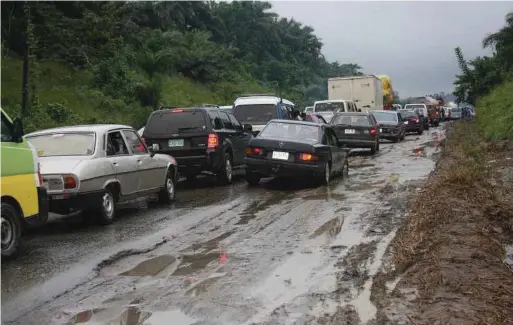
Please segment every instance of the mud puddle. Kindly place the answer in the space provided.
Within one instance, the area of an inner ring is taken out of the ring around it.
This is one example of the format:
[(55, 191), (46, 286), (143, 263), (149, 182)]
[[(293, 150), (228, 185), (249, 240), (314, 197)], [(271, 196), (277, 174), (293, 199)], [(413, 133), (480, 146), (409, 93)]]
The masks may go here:
[(83, 325), (107, 325), (105, 324), (138, 325), (143, 324), (144, 321), (149, 320), (152, 315), (150, 312), (143, 311), (136, 306), (129, 306), (121, 312), (111, 309), (95, 309), (83, 311), (76, 314), (71, 321), (65, 325), (74, 325), (78, 324)]

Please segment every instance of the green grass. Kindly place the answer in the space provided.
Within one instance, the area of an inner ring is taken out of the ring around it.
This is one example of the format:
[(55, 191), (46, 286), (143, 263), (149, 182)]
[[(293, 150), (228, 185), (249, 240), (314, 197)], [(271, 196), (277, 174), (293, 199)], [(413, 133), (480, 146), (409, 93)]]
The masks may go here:
[(490, 94), (480, 99), (477, 103), (477, 121), (480, 128), (488, 139), (498, 139), (513, 138), (513, 81), (508, 81), (495, 88)]

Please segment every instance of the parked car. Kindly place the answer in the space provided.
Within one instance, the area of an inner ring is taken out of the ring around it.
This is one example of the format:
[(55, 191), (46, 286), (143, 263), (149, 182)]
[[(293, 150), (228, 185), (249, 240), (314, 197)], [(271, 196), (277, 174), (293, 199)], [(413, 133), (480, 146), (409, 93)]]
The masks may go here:
[(346, 113), (339, 113), (335, 114), (330, 123), (338, 138), (338, 142), (349, 148), (370, 148), (372, 154), (379, 150), (380, 135), (378, 123), (374, 117), (370, 112), (350, 112)]
[(380, 139), (386, 139), (394, 142), (398, 142), (404, 140), (406, 131), (406, 126), (399, 112), (395, 111), (375, 110), (377, 111), (372, 111), (373, 116), (374, 116), (378, 123), (380, 135)]
[(424, 130), (424, 126), (421, 124), (421, 120), (419, 115), (413, 110), (410, 110), (403, 109), (398, 111), (401, 115), (401, 117), (405, 120), (406, 128), (406, 132), (409, 133), (416, 133), (420, 135), (422, 135)]
[(23, 124), (19, 118), (12, 120), (0, 107), (1, 115), (1, 140), (0, 145), (1, 167), (0, 171), (1, 193), (1, 257), (11, 258), (17, 253), (21, 240), (21, 236), (25, 226), (40, 226), (46, 224), (48, 217), (48, 194), (42, 183), (39, 160), (33, 146), (24, 138)]
[(348, 171), (348, 150), (339, 145), (337, 137), (331, 125), (303, 121), (281, 120), (271, 120), (256, 138), (252, 138), (245, 150), (246, 156), (245, 160), (247, 168), (246, 173), (246, 180), (251, 185), (257, 185), (262, 178), (277, 176), (296, 178), (301, 177), (312, 179), (321, 184), (329, 184), (332, 177), (338, 174), (347, 175)]
[(429, 130), (430, 125), (428, 109), (426, 105), (424, 104), (406, 104), (403, 109), (409, 110), (413, 110), (419, 115), (421, 122), (421, 123), (424, 127), (425, 130)]
[(214, 108), (194, 108), (164, 109), (153, 112), (150, 116), (143, 134), (144, 140), (148, 146), (152, 146), (156, 152), (173, 156), (177, 160), (179, 174), (191, 180), (201, 173), (215, 174), (222, 185), (232, 183), (233, 171), (237, 169), (241, 170), (245, 169), (244, 160), (244, 148), (252, 137), (251, 130), (251, 125), (242, 125), (233, 114)]
[(109, 224), (114, 221), (117, 203), (144, 196), (158, 195), (160, 201), (169, 202), (174, 201), (177, 166), (175, 160), (167, 155), (158, 155), (144, 145), (134, 129), (124, 125), (99, 124), (54, 128), (27, 134), (26, 139), (36, 148), (40, 161), (43, 184), (48, 191), (50, 211), (59, 214), (66, 214), (83, 209), (86, 216), (95, 217), (100, 224)]

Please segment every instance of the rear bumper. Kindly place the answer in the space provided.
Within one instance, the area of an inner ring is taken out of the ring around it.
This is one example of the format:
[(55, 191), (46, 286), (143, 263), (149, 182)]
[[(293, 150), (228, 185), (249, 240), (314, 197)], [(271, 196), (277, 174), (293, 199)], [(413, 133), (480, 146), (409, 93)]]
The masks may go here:
[(344, 144), (346, 147), (351, 148), (372, 148), (376, 143), (376, 139), (339, 139), (340, 143)]
[(324, 164), (312, 164), (296, 163), (264, 159), (245, 157), (246, 169), (246, 173), (255, 173), (259, 174), (263, 177), (301, 177), (308, 177), (320, 175), (324, 172)]
[(181, 175), (198, 174), (204, 171), (213, 172), (217, 171), (221, 166), (222, 162), (220, 149), (215, 151), (208, 151), (201, 155), (187, 156), (178, 157), (171, 152), (158, 152), (173, 156), (177, 163), (178, 167), (178, 173)]
[(416, 132), (424, 128), (422, 124), (409, 124), (407, 125), (406, 126), (406, 132)]
[(44, 224), (48, 218), (49, 212), (49, 199), (46, 188), (42, 187), (37, 187), (38, 203), (38, 214), (26, 217), (26, 221), (30, 223), (30, 225), (37, 226)]
[(49, 208), (50, 212), (65, 215), (77, 211), (82, 210), (93, 207), (99, 204), (102, 196), (105, 192), (106, 191), (102, 190), (97, 191), (84, 193), (62, 194), (55, 194), (49, 195)]

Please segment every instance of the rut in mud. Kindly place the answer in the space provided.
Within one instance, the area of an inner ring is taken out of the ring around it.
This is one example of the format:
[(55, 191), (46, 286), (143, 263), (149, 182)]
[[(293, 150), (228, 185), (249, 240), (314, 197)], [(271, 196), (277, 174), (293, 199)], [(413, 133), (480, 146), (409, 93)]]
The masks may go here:
[[(443, 135), (441, 129), (433, 129), (422, 136), (412, 136), (402, 143), (382, 145), (379, 154), (356, 153), (350, 158), (350, 178), (343, 180), (337, 179), (329, 187), (309, 188), (303, 185), (275, 180), (256, 188), (235, 184), (237, 190), (231, 194), (232, 200), (212, 201), (200, 207), (183, 210), (172, 219), (164, 219), (161, 228), (150, 237), (162, 242), (152, 250), (109, 260), (82, 284), (67, 292), (31, 308), (17, 309), (12, 306), (22, 306), (26, 295), (20, 295), (1, 311), (6, 324), (116, 324), (122, 322), (127, 325), (145, 324), (162, 325), (173, 319), (173, 324), (284, 324), (296, 322), (303, 324), (361, 324), (374, 322), (376, 308), (371, 301), (374, 275), (383, 267), (383, 256), (396, 231), (405, 221), (404, 213), (408, 195), (417, 190), (434, 166), (433, 155), (437, 153), (437, 144)], [(135, 247), (139, 241), (149, 242), (146, 236), (130, 243)], [(417, 149), (423, 147), (421, 155)]]

